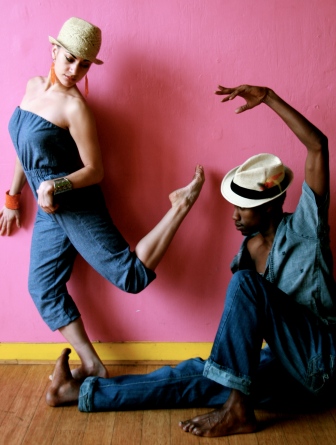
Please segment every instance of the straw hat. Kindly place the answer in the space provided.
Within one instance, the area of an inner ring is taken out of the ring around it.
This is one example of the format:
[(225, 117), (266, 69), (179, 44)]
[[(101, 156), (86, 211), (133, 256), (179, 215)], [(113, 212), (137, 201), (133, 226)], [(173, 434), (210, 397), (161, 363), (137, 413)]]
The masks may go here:
[(284, 193), (291, 183), (293, 179), (293, 173), (288, 167), (284, 166), (279, 158), (275, 155), (262, 153), (254, 156), (250, 158), (241, 165), (228, 172), (222, 181), (221, 188), (221, 192), (225, 199), (234, 205), (245, 208), (250, 208), (258, 206), (275, 199)]
[(101, 30), (97, 27), (86, 21), (76, 17), (72, 17), (65, 22), (62, 27), (57, 38), (57, 39), (49, 36), (50, 43), (62, 46), (73, 55), (90, 61), (96, 64), (103, 64), (103, 61), (96, 58), (101, 46)]

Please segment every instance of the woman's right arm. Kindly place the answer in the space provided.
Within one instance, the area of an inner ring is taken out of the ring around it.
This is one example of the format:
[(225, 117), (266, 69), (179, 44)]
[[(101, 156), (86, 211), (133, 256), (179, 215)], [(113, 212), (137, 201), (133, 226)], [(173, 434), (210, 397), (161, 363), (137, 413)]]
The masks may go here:
[[(9, 236), (11, 233), (14, 224), (16, 224), (19, 229), (21, 224), (20, 215), (20, 210), (18, 209), (13, 210), (8, 208), (5, 205), (0, 211), (0, 234), (1, 236), (5, 235)], [(9, 191), (9, 195), (12, 196), (20, 194), (26, 182), (26, 177), (20, 162), (17, 157), (16, 160), (13, 178), (10, 190)]]

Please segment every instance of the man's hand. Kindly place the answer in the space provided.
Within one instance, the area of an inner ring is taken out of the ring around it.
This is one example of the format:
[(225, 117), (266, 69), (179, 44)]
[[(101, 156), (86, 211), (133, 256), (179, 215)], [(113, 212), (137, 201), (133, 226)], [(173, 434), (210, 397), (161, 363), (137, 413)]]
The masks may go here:
[(54, 181), (50, 180), (48, 180), (41, 183), (39, 189), (37, 189), (38, 199), (38, 204), (41, 208), (44, 211), (49, 214), (51, 213), (51, 214), (56, 212), (59, 206), (58, 204), (54, 205)]
[(6, 235), (8, 236), (11, 234), (13, 226), (16, 222), (16, 226), (19, 228), (21, 227), (20, 220), (20, 211), (18, 210), (11, 210), (4, 206), (0, 211), (0, 235), (2, 236)]
[(246, 104), (236, 109), (235, 111), (237, 114), (253, 108), (263, 102), (266, 97), (268, 93), (268, 88), (255, 86), (243, 85), (234, 88), (230, 88), (224, 87), (219, 85), (217, 90), (214, 94), (221, 95), (228, 95), (222, 99), (222, 103), (233, 99), (238, 96), (242, 97), (246, 100)]

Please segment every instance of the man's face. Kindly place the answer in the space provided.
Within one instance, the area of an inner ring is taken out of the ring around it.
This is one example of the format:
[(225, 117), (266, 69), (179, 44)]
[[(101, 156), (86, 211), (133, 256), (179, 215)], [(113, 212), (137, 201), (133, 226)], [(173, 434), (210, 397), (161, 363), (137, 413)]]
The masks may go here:
[(265, 224), (266, 214), (264, 206), (262, 206), (251, 208), (245, 208), (234, 206), (234, 211), (232, 217), (235, 223), (236, 229), (241, 232), (243, 236), (248, 236), (260, 231), (264, 224)]

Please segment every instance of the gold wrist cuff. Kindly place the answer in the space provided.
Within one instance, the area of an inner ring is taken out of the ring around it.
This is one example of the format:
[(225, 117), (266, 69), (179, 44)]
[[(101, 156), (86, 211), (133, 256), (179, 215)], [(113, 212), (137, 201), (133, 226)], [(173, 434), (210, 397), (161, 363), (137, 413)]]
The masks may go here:
[(72, 190), (73, 187), (71, 182), (69, 179), (65, 178), (54, 179), (54, 195), (58, 194)]

